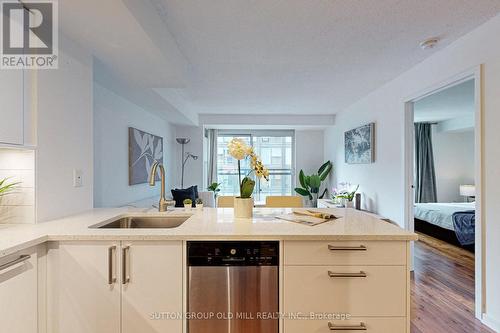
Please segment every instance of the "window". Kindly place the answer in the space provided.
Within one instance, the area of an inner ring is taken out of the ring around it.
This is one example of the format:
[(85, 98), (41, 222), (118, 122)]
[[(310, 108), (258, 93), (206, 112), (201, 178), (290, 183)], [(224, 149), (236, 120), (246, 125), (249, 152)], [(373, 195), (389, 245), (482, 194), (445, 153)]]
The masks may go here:
[[(237, 161), (228, 154), (227, 144), (234, 138), (239, 138), (245, 141), (249, 145), (253, 146), (256, 153), (261, 157), (264, 164), (270, 171), (269, 181), (261, 180), (257, 180), (254, 195), (255, 201), (264, 201), (267, 195), (292, 195), (293, 185), (293, 173), (292, 164), (294, 160), (292, 155), (294, 140), (294, 131), (251, 131), (247, 132), (239, 131), (219, 131), (217, 142), (217, 178), (219, 183), (221, 183), (221, 195), (237, 195), (239, 194)], [(241, 170), (243, 174), (248, 174), (250, 170), (249, 159), (242, 161)]]

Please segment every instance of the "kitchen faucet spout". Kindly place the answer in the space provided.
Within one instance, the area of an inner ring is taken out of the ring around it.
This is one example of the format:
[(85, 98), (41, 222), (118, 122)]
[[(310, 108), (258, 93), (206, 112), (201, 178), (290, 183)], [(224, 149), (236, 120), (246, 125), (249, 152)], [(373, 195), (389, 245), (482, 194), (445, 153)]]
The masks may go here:
[(150, 186), (155, 186), (156, 180), (157, 169), (159, 168), (160, 172), (161, 184), (161, 191), (159, 203), (158, 208), (160, 212), (164, 212), (167, 211), (168, 203), (168, 202), (165, 197), (165, 170), (163, 165), (157, 161), (155, 161), (151, 168), (149, 183)]

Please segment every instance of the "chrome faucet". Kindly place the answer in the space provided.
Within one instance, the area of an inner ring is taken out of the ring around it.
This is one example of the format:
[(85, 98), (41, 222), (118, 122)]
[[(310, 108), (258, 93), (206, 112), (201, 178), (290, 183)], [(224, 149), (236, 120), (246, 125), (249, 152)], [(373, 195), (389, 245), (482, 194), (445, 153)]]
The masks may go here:
[(150, 186), (155, 186), (157, 169), (159, 167), (160, 171), (161, 183), (161, 193), (159, 202), (158, 209), (161, 213), (167, 211), (168, 203), (168, 202), (165, 197), (165, 171), (164, 166), (157, 161), (155, 161), (151, 168), (149, 183)]

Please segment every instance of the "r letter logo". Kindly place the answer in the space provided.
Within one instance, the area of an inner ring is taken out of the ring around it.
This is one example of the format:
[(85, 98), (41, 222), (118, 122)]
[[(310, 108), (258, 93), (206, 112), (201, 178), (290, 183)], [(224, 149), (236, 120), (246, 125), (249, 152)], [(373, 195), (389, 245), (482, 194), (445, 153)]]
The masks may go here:
[(20, 3), (16, 1), (3, 1), (1, 4), (2, 10), (1, 21), (1, 60), (0, 67), (3, 69), (53, 69), (57, 68), (58, 48), (58, 30), (57, 3), (53, 1), (33, 1)]

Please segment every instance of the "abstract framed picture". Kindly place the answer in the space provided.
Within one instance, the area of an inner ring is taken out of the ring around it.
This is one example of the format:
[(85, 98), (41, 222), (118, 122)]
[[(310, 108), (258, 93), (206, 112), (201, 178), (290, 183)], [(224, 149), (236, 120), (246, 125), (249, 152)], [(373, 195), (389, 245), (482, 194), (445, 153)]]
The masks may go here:
[(375, 160), (375, 123), (371, 123), (345, 132), (345, 162), (348, 164), (364, 164), (373, 163)]
[[(151, 171), (151, 167), (155, 161), (157, 161), (163, 164), (163, 138), (140, 130), (135, 128), (129, 127), (129, 185), (133, 185), (145, 183), (149, 182), (149, 176)], [(156, 179), (159, 180), (159, 175), (156, 175)]]

